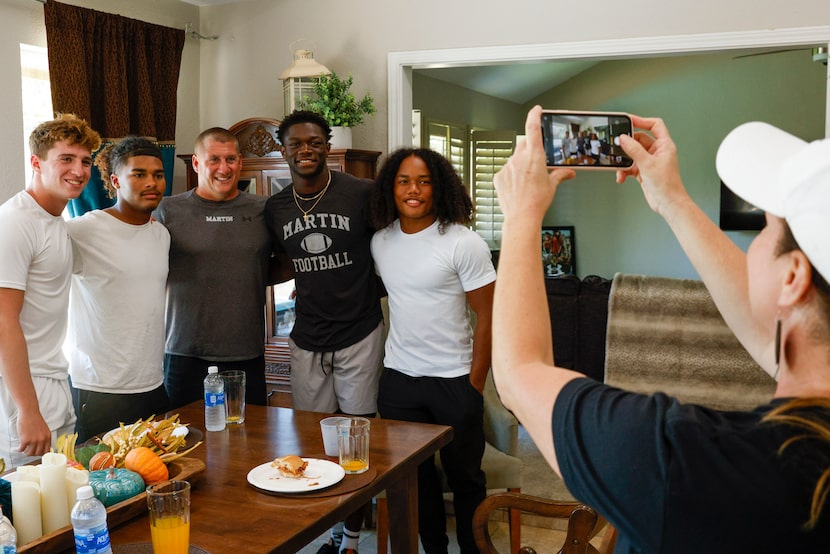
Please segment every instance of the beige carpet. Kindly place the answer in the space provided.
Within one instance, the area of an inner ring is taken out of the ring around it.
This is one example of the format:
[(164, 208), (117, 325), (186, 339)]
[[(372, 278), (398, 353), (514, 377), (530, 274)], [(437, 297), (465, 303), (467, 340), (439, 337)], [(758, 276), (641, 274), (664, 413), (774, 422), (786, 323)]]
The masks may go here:
[(519, 456), (523, 462), (523, 493), (550, 499), (572, 501), (573, 499), (561, 479), (555, 474), (534, 443), (525, 429), (520, 424), (519, 429)]
[[(519, 456), (523, 463), (523, 493), (548, 499), (570, 501), (574, 500), (560, 478), (555, 474), (541, 454), (525, 429), (520, 424), (519, 429)], [(560, 530), (565, 528), (564, 522), (525, 513), (522, 517), (522, 525), (548, 529), (556, 529)], [(493, 519), (500, 521), (507, 521), (506, 514), (494, 514)]]

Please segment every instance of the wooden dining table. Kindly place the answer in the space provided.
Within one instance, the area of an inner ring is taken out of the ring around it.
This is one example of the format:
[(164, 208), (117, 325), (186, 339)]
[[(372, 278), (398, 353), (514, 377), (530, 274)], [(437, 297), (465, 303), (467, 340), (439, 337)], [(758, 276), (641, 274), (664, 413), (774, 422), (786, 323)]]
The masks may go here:
[[(248, 405), (244, 424), (230, 425), (222, 432), (204, 432), (204, 407), (200, 401), (166, 414), (178, 413), (181, 421), (204, 433), (204, 443), (186, 456), (203, 460), (207, 469), (192, 483), (190, 544), (212, 553), (295, 553), (324, 533), (334, 524), (369, 503), (375, 495), (386, 489), (388, 499), (391, 548), (394, 553), (418, 553), (417, 514), (417, 466), (452, 439), (452, 428), (445, 426), (378, 419), (371, 419), (370, 444), (370, 471), (362, 475), (347, 475), (340, 484), (330, 489), (306, 493), (274, 495), (255, 488), (248, 483), (247, 475), (250, 470), (279, 456), (294, 454), (309, 458), (336, 460), (325, 456), (319, 421), (330, 414), (271, 407)], [(142, 515), (110, 530), (111, 541), (114, 546), (151, 541), (148, 516)], [(337, 487), (349, 489), (353, 490), (337, 494)]]

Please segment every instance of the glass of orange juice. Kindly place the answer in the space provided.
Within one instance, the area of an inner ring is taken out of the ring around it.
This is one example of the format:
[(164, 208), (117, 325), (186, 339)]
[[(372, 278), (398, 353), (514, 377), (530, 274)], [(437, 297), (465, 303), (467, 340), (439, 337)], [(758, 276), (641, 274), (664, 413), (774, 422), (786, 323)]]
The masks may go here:
[(154, 554), (188, 554), (189, 550), (190, 518), (190, 485), (187, 481), (168, 480), (146, 487), (149, 511), (152, 545)]
[(369, 452), (370, 420), (362, 417), (345, 417), (337, 423), (339, 462), (347, 474), (361, 474), (369, 469)]

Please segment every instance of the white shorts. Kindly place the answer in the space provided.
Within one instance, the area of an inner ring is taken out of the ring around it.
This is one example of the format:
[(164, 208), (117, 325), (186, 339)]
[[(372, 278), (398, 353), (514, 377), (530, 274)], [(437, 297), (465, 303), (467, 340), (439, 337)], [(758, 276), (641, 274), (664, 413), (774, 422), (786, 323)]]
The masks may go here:
[(382, 368), (383, 353), (384, 323), (382, 322), (369, 335), (354, 345), (332, 352), (313, 352), (302, 349), (289, 339), (291, 358), (291, 382), (293, 409), (332, 413), (340, 411), (346, 414), (357, 415), (375, 414), (377, 407), (378, 384)]
[[(32, 380), (39, 403), (40, 411), (51, 431), (53, 449), (60, 434), (73, 434), (76, 419), (71, 397), (71, 391), (67, 380), (63, 380), (44, 377), (33, 377)], [(19, 438), (17, 426), (19, 416), (17, 406), (13, 401), (7, 387), (0, 377), (0, 457), (4, 458), (7, 469), (19, 466), (38, 459), (39, 457), (26, 456), (19, 451)]]

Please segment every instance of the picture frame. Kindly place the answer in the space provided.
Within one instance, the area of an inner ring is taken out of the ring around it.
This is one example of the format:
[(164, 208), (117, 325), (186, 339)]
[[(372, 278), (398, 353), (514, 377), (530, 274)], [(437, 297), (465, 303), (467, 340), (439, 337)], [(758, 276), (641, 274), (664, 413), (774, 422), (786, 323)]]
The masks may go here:
[(541, 230), (541, 237), (542, 241), (541, 252), (544, 274), (545, 278), (554, 278), (566, 275), (576, 275), (577, 271), (576, 260), (575, 231), (574, 226), (543, 226)]

